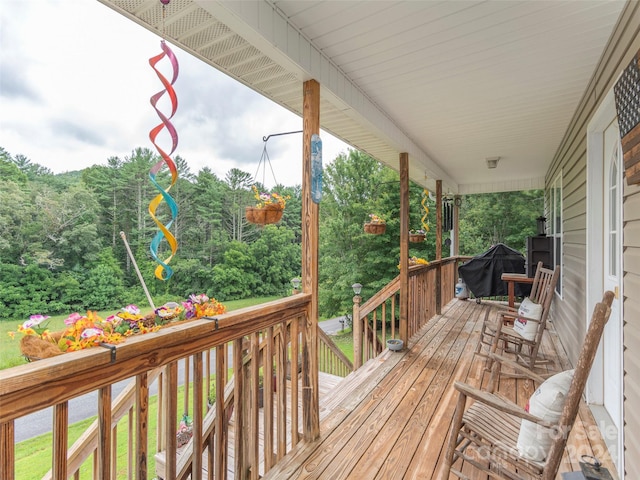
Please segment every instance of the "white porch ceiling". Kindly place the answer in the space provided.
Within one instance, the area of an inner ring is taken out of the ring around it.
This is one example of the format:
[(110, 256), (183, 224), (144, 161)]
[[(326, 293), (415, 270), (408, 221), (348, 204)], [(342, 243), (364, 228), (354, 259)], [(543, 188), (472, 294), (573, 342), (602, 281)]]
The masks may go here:
[[(165, 8), (164, 30), (166, 39), (292, 111), (302, 114), (302, 81), (315, 78), (321, 85), (321, 128), (397, 170), (399, 153), (409, 152), (411, 180), (432, 187), (435, 179), (442, 179), (445, 192), (466, 193), (543, 188), (545, 174), (598, 63), (624, 5), (624, 0), (536, 0), (312, 1), (308, 0), (258, 1), (171, 0)], [(99, 0), (150, 30), (161, 33), (163, 28), (161, 0)], [(500, 157), (497, 168), (488, 170), (485, 158)]]

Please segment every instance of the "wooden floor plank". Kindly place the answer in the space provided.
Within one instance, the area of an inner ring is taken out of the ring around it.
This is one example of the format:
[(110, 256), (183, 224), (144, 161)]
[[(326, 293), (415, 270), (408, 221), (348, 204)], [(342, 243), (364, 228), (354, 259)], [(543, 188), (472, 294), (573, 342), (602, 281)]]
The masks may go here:
[(473, 325), (469, 322), (456, 321), (456, 328), (451, 330), (448, 340), (444, 342), (430, 359), (426, 368), (399, 404), (393, 415), (393, 424), (385, 425), (351, 472), (351, 477), (360, 479), (375, 478), (380, 472), (385, 479), (389, 475), (398, 477), (406, 467), (398, 459), (407, 457), (407, 447), (415, 445), (422, 436), (443, 394), (448, 388), (454, 370), (472, 332)]
[[(457, 325), (449, 321), (434, 335), (426, 335), (404, 355), (405, 361), (401, 362), (385, 377), (376, 390), (351, 414), (346, 423), (350, 428), (337, 430), (328, 440), (335, 452), (332, 457), (327, 457), (324, 450), (321, 455), (313, 455), (303, 466), (297, 478), (346, 478), (363, 453), (368, 449), (378, 433), (385, 428), (386, 421), (391, 421), (389, 428), (395, 428), (394, 413), (400, 400), (404, 399), (431, 358), (438, 355), (438, 351), (446, 341), (457, 337)], [(362, 428), (365, 423), (367, 428)]]
[[(265, 476), (263, 480), (306, 479), (378, 479), (393, 480), (416, 479), (433, 480), (442, 478), (444, 449), (457, 396), (451, 384), (457, 380), (476, 386), (487, 385), (488, 375), (484, 368), (484, 358), (474, 355), (481, 325), (486, 315), (495, 314), (496, 303), (484, 301), (481, 305), (471, 301), (454, 300), (443, 309), (443, 314), (434, 318), (410, 340), (408, 349), (399, 353), (385, 352), (380, 358), (365, 364), (364, 373), (356, 372), (342, 382), (337, 390), (344, 388), (348, 394), (326, 404), (327, 411), (322, 421), (320, 439), (311, 443), (302, 442)], [(570, 437), (560, 471), (579, 470), (578, 460), (581, 454), (591, 452), (604, 461), (607, 468), (615, 470), (588, 407), (582, 404), (578, 420)], [(556, 362), (540, 367), (539, 374), (572, 367), (552, 327), (544, 336), (542, 353)], [(531, 381), (504, 379), (499, 383), (499, 391), (523, 406), (536, 388)], [(472, 479), (484, 478), (467, 465), (462, 469)]]

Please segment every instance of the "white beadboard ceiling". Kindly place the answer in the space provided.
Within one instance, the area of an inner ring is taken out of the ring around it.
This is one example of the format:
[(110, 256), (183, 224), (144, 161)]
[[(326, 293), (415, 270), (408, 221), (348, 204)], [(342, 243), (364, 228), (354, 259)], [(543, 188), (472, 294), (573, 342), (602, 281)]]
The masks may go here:
[[(321, 85), (321, 127), (397, 170), (399, 153), (409, 152), (411, 179), (432, 188), (436, 179), (443, 180), (445, 193), (467, 193), (542, 188), (545, 174), (589, 82), (625, 4), (624, 0), (513, 0), (313, 1), (309, 0), (259, 1), (170, 0), (165, 9), (165, 37), (170, 41), (299, 115), (302, 111), (302, 81), (315, 78)], [(161, 32), (163, 7), (160, 0), (99, 0), (152, 31)], [(500, 157), (497, 169), (487, 169), (486, 157)]]

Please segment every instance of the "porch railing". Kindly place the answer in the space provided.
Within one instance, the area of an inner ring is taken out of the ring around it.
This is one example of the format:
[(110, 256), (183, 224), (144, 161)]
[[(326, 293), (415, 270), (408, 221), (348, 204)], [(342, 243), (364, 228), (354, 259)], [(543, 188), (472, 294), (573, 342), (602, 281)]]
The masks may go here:
[[(91, 478), (114, 479), (117, 472), (127, 471), (126, 478), (148, 478), (148, 459), (158, 452), (164, 452), (163, 475), (167, 478), (200, 478), (203, 467), (213, 472), (215, 478), (226, 478), (227, 468), (234, 471), (235, 478), (259, 478), (304, 436), (313, 436), (312, 429), (317, 428), (318, 396), (307, 393), (317, 389), (317, 359), (312, 358), (306, 341), (308, 330), (317, 327), (308, 322), (311, 295), (299, 294), (294, 296), (212, 318), (180, 323), (164, 328), (155, 334), (129, 338), (125, 343), (109, 348), (93, 348), (0, 371), (0, 479), (15, 479), (14, 423), (16, 419), (50, 406), (54, 412), (50, 479), (80, 478), (79, 470), (84, 460), (93, 455)], [(72, 448), (68, 448), (69, 400), (93, 391), (98, 391), (98, 420)], [(149, 429), (149, 387), (157, 376), (159, 382), (157, 435)], [(118, 422), (127, 416), (126, 441), (128, 454), (117, 449)], [(132, 377), (136, 383), (111, 402), (112, 384)], [(215, 372), (216, 400), (210, 408), (206, 406), (211, 369)], [(183, 362), (186, 388), (179, 389), (178, 364)], [(193, 422), (179, 430), (180, 420), (185, 412)], [(184, 433), (190, 437), (186, 445), (177, 446)], [(232, 424), (236, 434), (230, 442), (228, 427)]]
[[(400, 318), (398, 300), (400, 285), (400, 276), (399, 275), (364, 303), (360, 304), (361, 299), (358, 295), (354, 297), (353, 319), (354, 353), (353, 368), (357, 369), (370, 359), (380, 354), (386, 347), (387, 340), (398, 338)], [(440, 313), (442, 306), (454, 298), (457, 278), (457, 270), (459, 263), (470, 257), (450, 257), (423, 265), (409, 266), (409, 306), (407, 316), (409, 338), (415, 333), (433, 316)]]

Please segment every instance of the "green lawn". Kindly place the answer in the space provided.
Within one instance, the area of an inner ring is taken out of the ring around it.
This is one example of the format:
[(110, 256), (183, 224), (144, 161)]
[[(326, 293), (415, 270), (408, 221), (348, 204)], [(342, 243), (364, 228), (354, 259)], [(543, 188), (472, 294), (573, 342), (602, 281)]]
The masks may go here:
[(334, 342), (351, 361), (352, 363), (354, 358), (353, 347), (353, 338), (351, 329), (345, 329), (345, 330), (336, 335), (332, 335), (331, 337)]
[[(41, 478), (51, 467), (51, 449), (52, 445), (51, 432), (22, 442), (16, 445), (15, 457), (16, 461), (16, 478)], [(8, 331), (16, 331), (18, 325), (24, 320), (6, 320), (0, 322), (0, 367), (5, 368), (25, 362), (19, 351), (19, 333), (14, 341), (8, 336)], [(118, 455), (117, 478), (127, 478), (127, 453), (129, 449), (127, 435), (129, 418), (125, 416), (119, 423), (117, 431)], [(348, 329), (338, 335), (331, 337), (349, 359), (353, 360), (353, 347), (351, 330)], [(152, 452), (156, 441), (155, 437), (157, 421), (157, 396), (150, 398), (149, 427), (149, 444)], [(279, 297), (264, 297), (253, 299), (225, 302), (229, 311), (270, 301)], [(74, 424), (69, 427), (69, 447), (82, 434), (95, 419), (94, 417)], [(80, 478), (92, 478), (93, 463), (90, 458), (83, 466), (81, 470)], [(51, 330), (58, 330), (64, 327), (65, 315), (53, 317), (49, 326)], [(153, 478), (155, 471), (155, 459), (152, 454), (148, 460), (148, 468), (149, 478)], [(178, 405), (183, 404), (183, 387), (179, 392)], [(103, 318), (115, 312), (99, 312)]]

